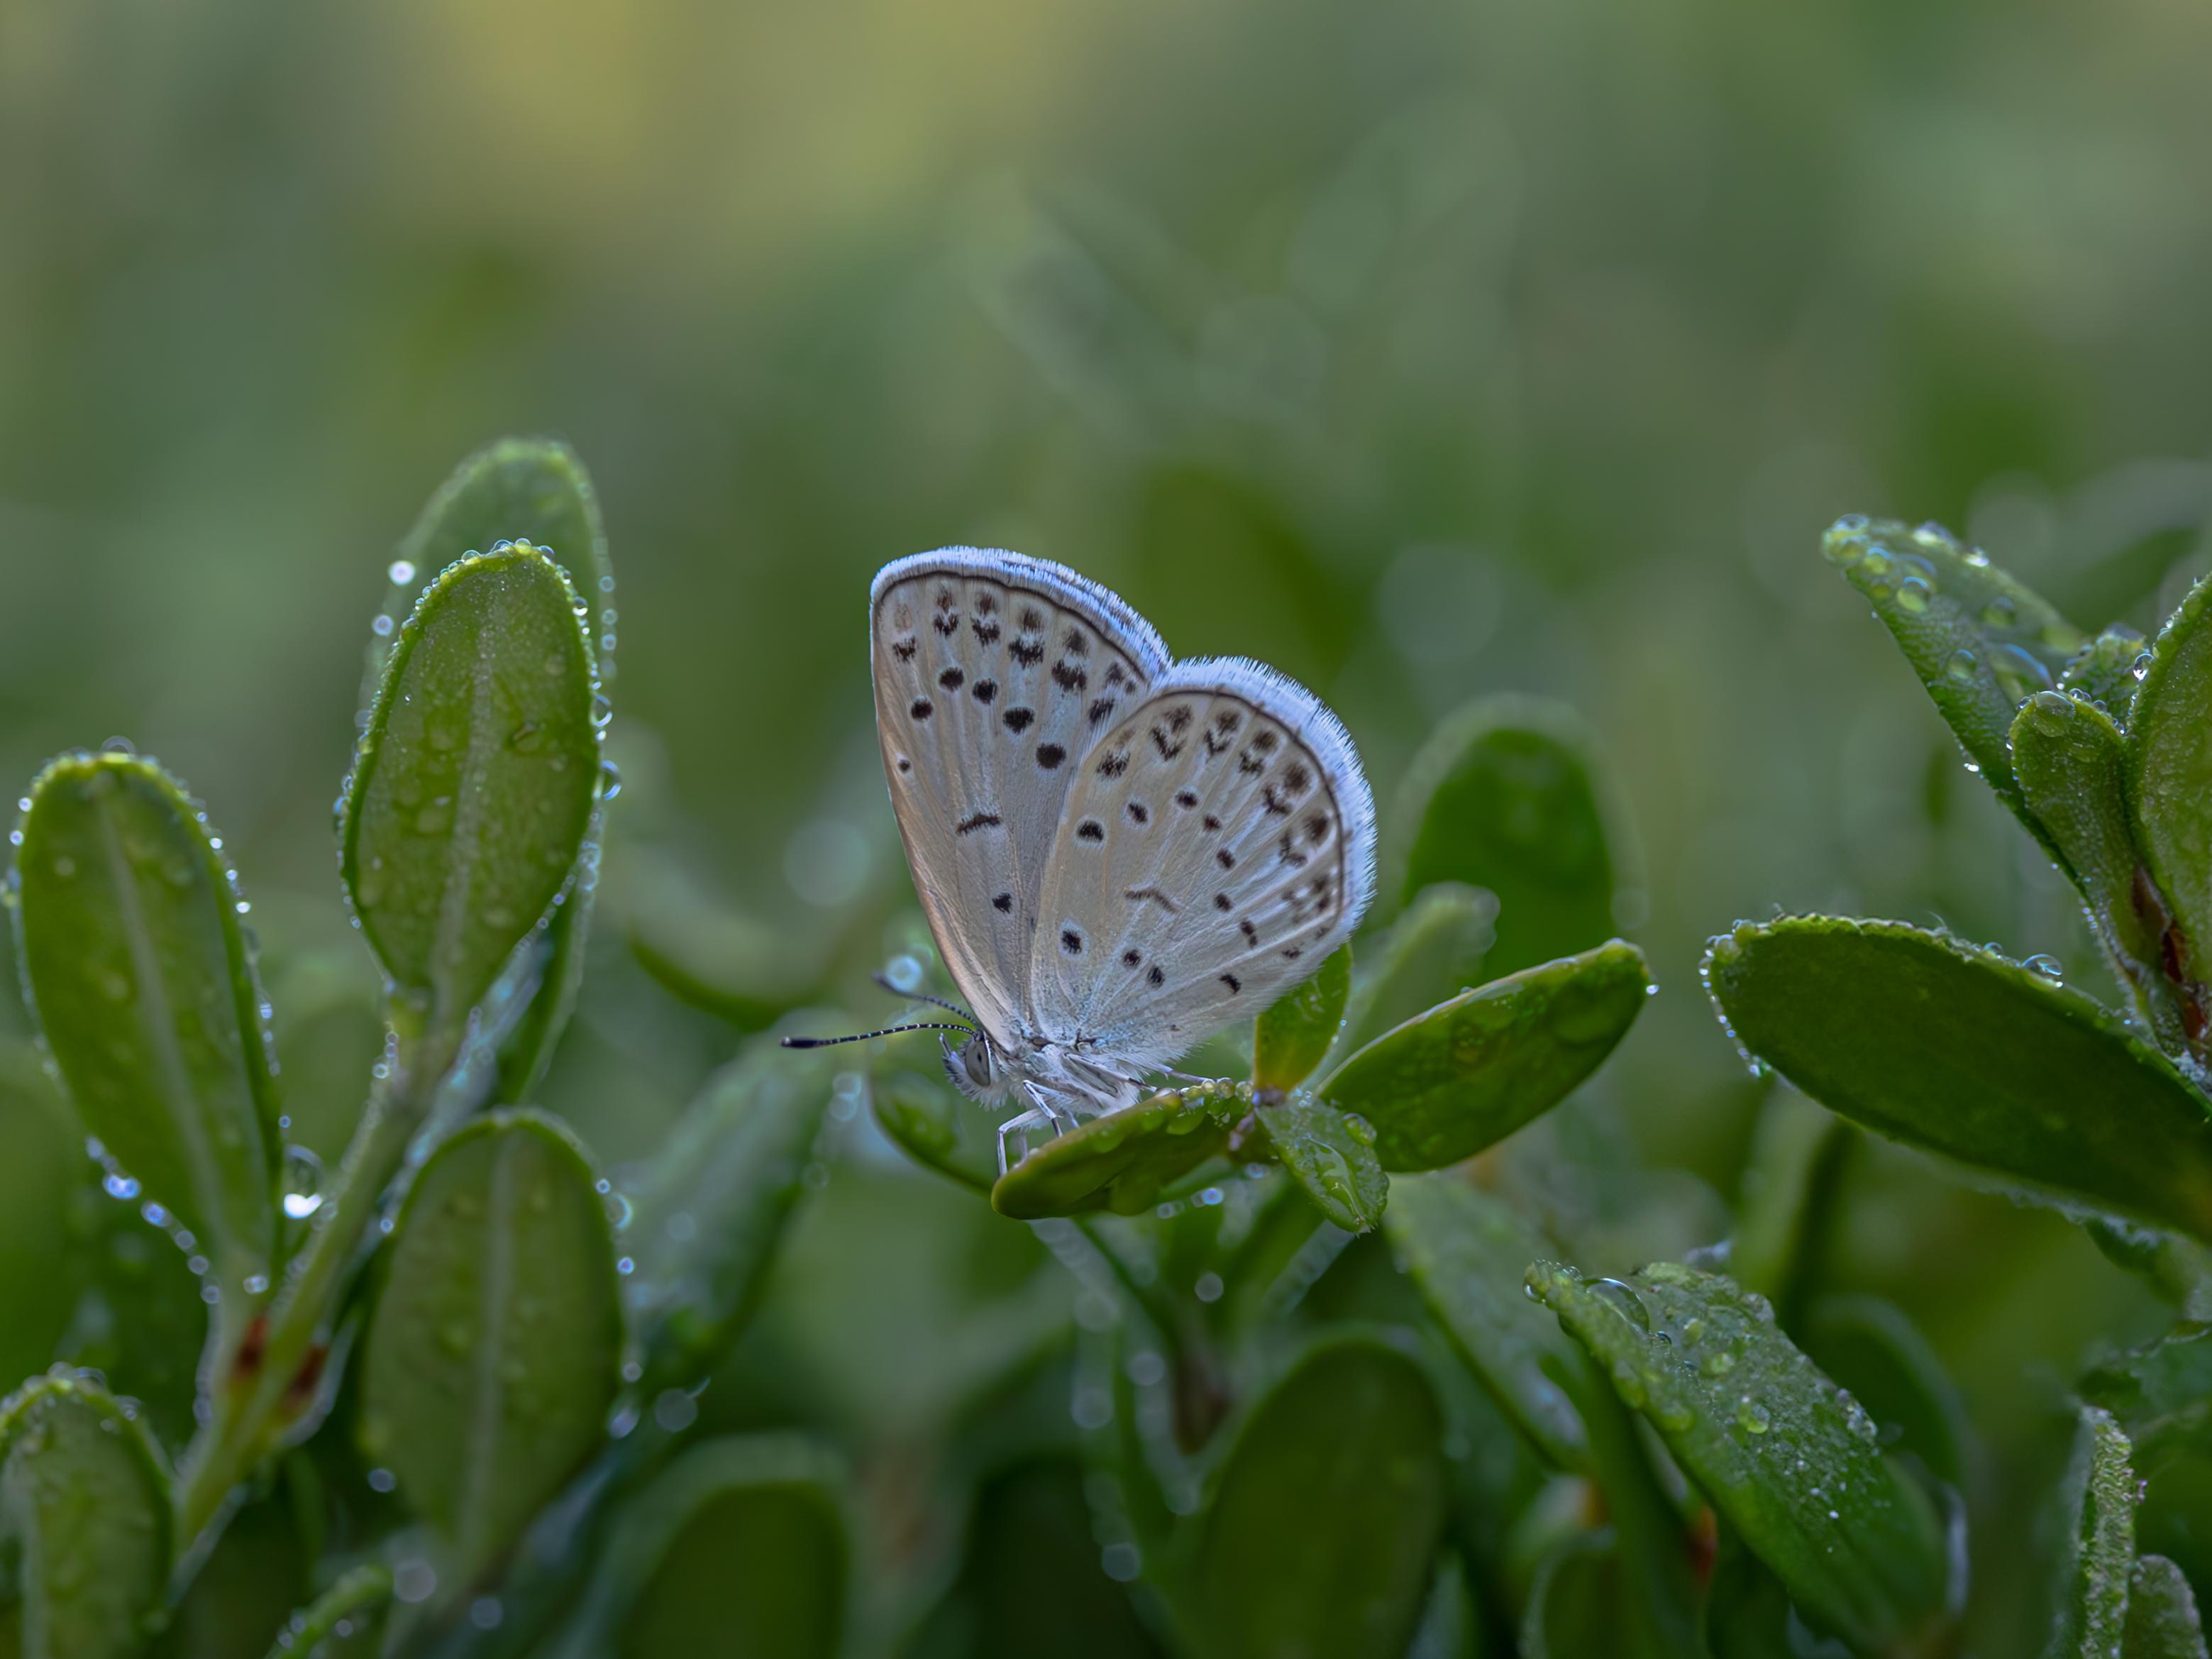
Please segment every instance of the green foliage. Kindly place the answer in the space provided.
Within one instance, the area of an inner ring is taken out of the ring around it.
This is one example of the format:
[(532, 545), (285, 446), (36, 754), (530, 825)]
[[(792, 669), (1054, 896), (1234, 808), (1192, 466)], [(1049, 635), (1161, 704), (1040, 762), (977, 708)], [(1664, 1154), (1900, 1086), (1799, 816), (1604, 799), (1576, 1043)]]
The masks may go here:
[(1439, 727), (1409, 767), (1398, 816), (1410, 839), (1403, 856), (1399, 896), (1409, 903), (1432, 884), (1452, 882), (1488, 890), (1498, 898), (1496, 935), (1486, 962), (1492, 975), (1510, 973), (1599, 944), (1615, 933), (1619, 814), (1592, 740), (1577, 716), (1554, 703), (1508, 696), (1476, 703)]
[(510, 1543), (522, 1525), (596, 1447), (617, 1388), (623, 1334), (611, 1230), (587, 1157), (556, 1121), (527, 1111), (492, 1113), (447, 1138), (415, 1180), (401, 1216), (363, 1352), (362, 1438), (365, 1455), (396, 1474), (404, 1502), (441, 1534), (455, 1575), (466, 1583)]
[(1903, 924), (1802, 918), (1742, 927), (1714, 945), (1706, 971), (1715, 1001), (1741, 1042), (1810, 1096), (1865, 1127), (1974, 1165), (2021, 1188), (2212, 1239), (2212, 1147), (2203, 1098), (2174, 1066), (2089, 999), (2010, 962)]
[(404, 1000), (431, 1031), (454, 1033), (484, 996), (515, 947), (537, 927), (568, 883), (592, 819), (599, 781), (592, 647), (581, 622), (586, 608), (558, 564), (529, 544), (509, 544), (459, 561), (437, 578), (399, 630), (343, 799), (341, 866), (362, 928)]
[(1878, 1649), (1905, 1641), (1939, 1616), (1948, 1584), (1941, 1530), (1929, 1500), (1877, 1449), (1877, 1426), (1849, 1395), (1835, 1388), (1773, 1324), (1770, 1306), (1720, 1277), (1660, 1263), (1624, 1279), (1583, 1280), (1573, 1269), (1540, 1263), (1530, 1268), (1529, 1285), (1608, 1375), (1620, 1398), (1656, 1427), (1677, 1460), (1804, 1611), (1857, 1647)]
[(1337, 1040), (1351, 987), (1352, 956), (1348, 945), (1333, 953), (1310, 977), (1262, 1013), (1255, 1022), (1251, 1076), (1256, 1090), (1289, 1091), (1305, 1080), (1320, 1065)]
[(2172, 1560), (2155, 1555), (2139, 1557), (2132, 1571), (2122, 1649), (2124, 1659), (2206, 1659), (2208, 1646), (2194, 1593), (2184, 1575)]
[(1364, 1118), (1375, 1128), (1375, 1152), (1386, 1170), (1428, 1170), (1462, 1161), (1498, 1141), (1558, 1103), (1602, 1063), (1633, 1022), (1651, 988), (1643, 957), (1634, 946), (1614, 941), (1571, 957), (1525, 970), (1453, 998), (1350, 1056), (1316, 1091), (1332, 1105)]
[(1229, 1659), (1290, 1659), (1312, 1652), (1374, 1659), (1402, 1654), (1420, 1614), (1443, 1510), (1443, 1419), (1432, 1388), (1417, 1364), (1395, 1349), (1363, 1339), (1341, 1339), (1311, 1351), (1251, 1409), (1217, 1474), (1192, 1563), (1194, 1614), (1210, 1652)]
[(199, 808), (158, 766), (129, 753), (69, 755), (51, 763), (32, 786), (17, 857), (17, 922), (27, 992), (81, 1121), (132, 1174), (148, 1196), (204, 1242), (222, 1286), (233, 1296), (264, 1291), (276, 1243), (276, 1112), (254, 972), (239, 920), (245, 905)]
[(158, 1628), (170, 1550), (167, 1471), (131, 1407), (112, 1398), (95, 1378), (58, 1372), (27, 1383), (0, 1407), (0, 1645), (28, 1659), (126, 1659), (143, 1652), (149, 1635)]

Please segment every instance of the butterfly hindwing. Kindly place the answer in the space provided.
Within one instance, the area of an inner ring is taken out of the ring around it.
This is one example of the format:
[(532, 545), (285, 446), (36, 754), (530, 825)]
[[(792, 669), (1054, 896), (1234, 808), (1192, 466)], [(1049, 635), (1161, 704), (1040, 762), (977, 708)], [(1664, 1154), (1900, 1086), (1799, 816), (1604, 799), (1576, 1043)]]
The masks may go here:
[(1004, 552), (952, 548), (897, 561), (879, 572), (871, 594), (872, 657), (879, 738), (897, 823), (921, 900), (957, 986), (1002, 1048), (1028, 1001), (1030, 944), (1045, 863), (1077, 763), (1099, 732), (1139, 699), (1167, 667), (1167, 652), (1151, 627), (1109, 591), (1056, 564)]
[(1352, 932), (1372, 896), (1375, 828), (1372, 797), (1348, 737), (1333, 714), (1300, 686), (1262, 665), (1238, 659), (1178, 663), (1157, 680), (1149, 696), (1109, 725), (1084, 756), (1062, 805), (1037, 902), (1039, 920), (1030, 981), (1035, 1018), (1045, 1036), (1135, 1065), (1152, 1065), (1182, 1051), (1231, 1021), (1255, 1014), (1306, 976)]

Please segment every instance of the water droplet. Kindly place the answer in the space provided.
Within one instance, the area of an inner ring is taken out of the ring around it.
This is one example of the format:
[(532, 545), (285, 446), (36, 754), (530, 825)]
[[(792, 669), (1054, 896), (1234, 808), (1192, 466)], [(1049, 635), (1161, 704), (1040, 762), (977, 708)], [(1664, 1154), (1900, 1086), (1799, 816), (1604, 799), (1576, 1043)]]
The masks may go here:
[(1982, 623), (1992, 627), (2014, 627), (2017, 621), (2017, 605), (2008, 595), (1999, 594), (1984, 605), (1979, 614)]
[(322, 1202), (321, 1189), (325, 1170), (318, 1154), (306, 1146), (295, 1145), (285, 1147), (283, 1163), (283, 1209), (286, 1217), (298, 1221), (313, 1215)]
[(244, 1280), (242, 1287), (247, 1295), (258, 1296), (264, 1294), (270, 1287), (270, 1279), (266, 1274), (257, 1273), (249, 1276)]
[(134, 1179), (118, 1171), (110, 1171), (103, 1179), (103, 1188), (110, 1198), (127, 1201), (136, 1199), (141, 1190), (139, 1183)]
[(379, 613), (373, 619), (371, 624), (372, 633), (380, 637), (387, 637), (393, 632), (394, 625), (393, 618), (387, 613)]
[(437, 1583), (437, 1574), (428, 1561), (416, 1559), (399, 1563), (392, 1571), (392, 1588), (395, 1597), (403, 1603), (417, 1604), (427, 1601), (434, 1593)]
[(1725, 1375), (1733, 1370), (1736, 1362), (1736, 1356), (1729, 1347), (1722, 1346), (1715, 1349), (1705, 1356), (1701, 1364), (1701, 1369), (1707, 1376), (1716, 1378)]
[(1929, 582), (1917, 575), (1907, 578), (1898, 586), (1896, 602), (1899, 608), (1909, 614), (1917, 615), (1926, 612), (1933, 595), (1933, 590)]
[(1746, 1432), (1755, 1435), (1764, 1434), (1771, 1425), (1771, 1414), (1765, 1407), (1747, 1395), (1740, 1401), (1736, 1413), (1736, 1422)]
[(497, 1596), (486, 1595), (475, 1598), (471, 1604), (469, 1618), (471, 1624), (477, 1629), (488, 1632), (497, 1629), (503, 1620), (503, 1604)]
[(1210, 1304), (1218, 1302), (1226, 1289), (1224, 1281), (1218, 1273), (1210, 1270), (1200, 1274), (1194, 1284), (1194, 1294), (1200, 1303)]
[(1870, 579), (1880, 581), (1893, 572), (1893, 561), (1889, 549), (1879, 543), (1868, 547), (1859, 563), (1859, 569)]
[(390, 582), (394, 586), (404, 586), (413, 582), (416, 574), (416, 566), (410, 561), (400, 559), (393, 562), (388, 568), (387, 574)]
[(112, 755), (131, 756), (137, 753), (134, 744), (126, 737), (116, 736), (106, 739), (101, 745), (101, 752)]
[(592, 699), (590, 720), (593, 727), (604, 729), (612, 719), (613, 708), (611, 698), (605, 692), (595, 692)]
[(612, 761), (602, 762), (599, 770), (599, 799), (602, 801), (611, 801), (620, 794), (622, 788), (622, 779), (618, 769)]
[(1953, 653), (1947, 661), (1945, 668), (1946, 677), (1954, 684), (1965, 684), (1973, 680), (1980, 661), (1972, 651), (1962, 648)]
[(68, 854), (57, 854), (52, 860), (52, 870), (56, 876), (64, 878), (73, 878), (78, 869), (75, 859)]
[(924, 976), (924, 964), (912, 954), (902, 954), (893, 957), (885, 968), (885, 977), (896, 989), (902, 993), (910, 994), (921, 988)]
[(2146, 678), (2154, 662), (2154, 653), (2148, 649), (2136, 655), (2130, 668), (2133, 678), (2139, 683)]
[(2002, 644), (1991, 649), (1990, 663), (2006, 695), (2018, 701), (2034, 690), (2050, 690), (2053, 683), (2050, 670), (2040, 659), (2017, 644)]
[(2063, 983), (2063, 966), (2056, 957), (2045, 953), (2038, 953), (2025, 959), (2022, 965), (2043, 979), (2053, 984)]
[(1346, 1113), (1344, 1116), (1345, 1126), (1352, 1139), (1362, 1146), (1372, 1147), (1376, 1143), (1376, 1132), (1371, 1123), (1362, 1115), (1355, 1113)]
[(1605, 1278), (1594, 1282), (1589, 1288), (1623, 1317), (1646, 1334), (1652, 1328), (1650, 1316), (1641, 1297), (1633, 1287), (1619, 1279)]

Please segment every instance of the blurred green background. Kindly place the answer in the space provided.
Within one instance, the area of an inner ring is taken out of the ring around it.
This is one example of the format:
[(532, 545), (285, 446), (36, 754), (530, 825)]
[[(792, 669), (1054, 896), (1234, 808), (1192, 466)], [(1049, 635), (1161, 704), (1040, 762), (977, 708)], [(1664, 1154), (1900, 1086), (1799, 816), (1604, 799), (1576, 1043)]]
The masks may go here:
[[(2212, 11), (2152, 0), (2105, 3), (1140, 0), (762, 5), (7, 0), (0, 46), (0, 773), (25, 780), (50, 752), (125, 732), (191, 781), (240, 860), (276, 983), (353, 972), (327, 827), (386, 562), (422, 500), (461, 455), (506, 430), (564, 434), (594, 471), (621, 579), (610, 922), (551, 1094), (611, 1164), (645, 1153), (737, 1032), (667, 995), (628, 948), (689, 925), (766, 989), (902, 949), (916, 923), (870, 732), (862, 595), (883, 561), (946, 542), (1006, 545), (1066, 562), (1121, 591), (1184, 653), (1255, 654), (1314, 686), (1345, 715), (1385, 802), (1431, 724), (1476, 693), (1522, 689), (1580, 707), (1615, 763), (1634, 836), (1638, 893), (1620, 921), (1650, 951), (1663, 992), (1595, 1089), (1534, 1133), (1591, 1181), (1640, 1170), (1614, 1267), (1720, 1237), (1759, 1094), (1711, 1018), (1695, 973), (1704, 939), (1739, 916), (1816, 907), (1944, 922), (2099, 981), (2071, 897), (1973, 780), (1888, 640), (1817, 556), (1819, 530), (1850, 509), (1948, 522), (2084, 622), (2148, 624), (2205, 563), (2212, 271)], [(1022, 1231), (900, 1164), (859, 1157), (805, 1223), (752, 1353), (763, 1381), (737, 1417), (825, 1416), (878, 1452), (873, 1500), (894, 1529), (964, 1376), (1062, 1320)], [(2149, 1335), (2159, 1310), (2068, 1227), (1871, 1146), (1851, 1164), (1832, 1281), (1899, 1299), (1954, 1370), (1986, 1444), (1981, 1499), (2039, 1486), (2063, 1442), (2060, 1385), (2097, 1341)], [(300, 1079), (293, 1110), (333, 1151), (358, 1095)], [(1015, 1489), (1006, 1527), (1048, 1527), (1057, 1498)], [(45, 1362), (19, 1318), (17, 1371)]]

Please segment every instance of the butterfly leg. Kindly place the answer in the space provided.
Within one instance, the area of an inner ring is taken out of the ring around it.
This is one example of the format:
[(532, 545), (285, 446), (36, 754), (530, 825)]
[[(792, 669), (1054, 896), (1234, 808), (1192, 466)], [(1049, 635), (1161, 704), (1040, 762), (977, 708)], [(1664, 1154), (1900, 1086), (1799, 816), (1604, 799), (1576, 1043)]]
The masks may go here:
[(1031, 1109), (1003, 1123), (998, 1129), (998, 1172), (1003, 1176), (1008, 1170), (1007, 1140), (1010, 1135), (1022, 1135), (1024, 1156), (1027, 1156), (1027, 1132), (1033, 1127), (1054, 1122), (1048, 1109), (1042, 1104), (1033, 1104)]

